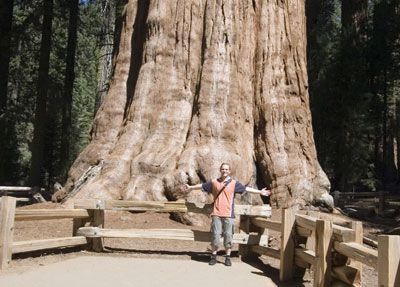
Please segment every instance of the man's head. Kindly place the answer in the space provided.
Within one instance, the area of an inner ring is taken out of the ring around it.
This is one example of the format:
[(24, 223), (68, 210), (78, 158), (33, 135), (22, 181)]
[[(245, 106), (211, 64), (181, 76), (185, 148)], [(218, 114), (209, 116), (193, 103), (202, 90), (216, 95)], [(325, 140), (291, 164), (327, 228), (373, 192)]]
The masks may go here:
[(230, 165), (226, 163), (222, 163), (220, 167), (221, 178), (224, 179), (230, 175), (231, 171)]

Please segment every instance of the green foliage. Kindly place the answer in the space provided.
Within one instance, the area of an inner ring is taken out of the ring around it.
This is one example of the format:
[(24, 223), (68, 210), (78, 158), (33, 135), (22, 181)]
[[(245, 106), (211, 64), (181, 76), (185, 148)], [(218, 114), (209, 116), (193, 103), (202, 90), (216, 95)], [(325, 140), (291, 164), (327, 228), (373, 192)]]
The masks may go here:
[[(398, 131), (397, 118), (398, 97), (399, 83), (398, 79), (400, 31), (399, 21), (400, 17), (399, 0), (390, 0), (364, 1), (370, 5), (365, 11), (363, 6), (355, 6), (362, 1), (351, 1), (356, 9), (350, 12), (355, 13), (352, 22), (346, 23), (342, 22), (338, 1), (333, 0), (315, 1), (308, 0), (307, 14), (316, 13), (320, 20), (308, 29), (308, 61), (311, 105), (315, 138), (319, 159), (323, 168), (327, 173), (333, 184), (333, 188), (345, 191), (356, 189), (376, 190), (389, 183), (397, 181), (397, 160), (396, 144)], [(362, 17), (366, 17), (364, 23)]]
[[(50, 60), (48, 101), (47, 106), (47, 123), (44, 170), (47, 187), (56, 181), (62, 181), (66, 178), (60, 167), (69, 166), (77, 155), (88, 142), (91, 125), (94, 116), (97, 93), (97, 86), (100, 51), (100, 42), (102, 35), (102, 26), (104, 5), (110, 1), (101, 0), (95, 1), (85, 1), (80, 4), (75, 72), (75, 80), (73, 92), (71, 158), (69, 163), (60, 162), (62, 99), (64, 88), (64, 83), (69, 14), (68, 6), (65, 1), (54, 0), (54, 14)], [(35, 108), (35, 91), (37, 87), (39, 52), (41, 40), (42, 0), (15, 1), (13, 19), (12, 50), (9, 81), (7, 119), (7, 134), (3, 135), (7, 143), (7, 168), (4, 174), (0, 174), (0, 184), (21, 185), (27, 184), (31, 157), (30, 147), (33, 135), (33, 120)]]
[(13, 24), (13, 32), (11, 45), (12, 55), (10, 62), (9, 73), (9, 81), (7, 111), (7, 127), (8, 133), (5, 134), (6, 147), (5, 160), (8, 165), (4, 173), (0, 177), (2, 184), (20, 184), (26, 181), (30, 163), (30, 154), (29, 147), (33, 134), (32, 124), (34, 107), (35, 103), (34, 98), (34, 91), (36, 87), (39, 51), (40, 39), (40, 27), (38, 23), (41, 16), (40, 5), (40, 1), (25, 1), (14, 7)]

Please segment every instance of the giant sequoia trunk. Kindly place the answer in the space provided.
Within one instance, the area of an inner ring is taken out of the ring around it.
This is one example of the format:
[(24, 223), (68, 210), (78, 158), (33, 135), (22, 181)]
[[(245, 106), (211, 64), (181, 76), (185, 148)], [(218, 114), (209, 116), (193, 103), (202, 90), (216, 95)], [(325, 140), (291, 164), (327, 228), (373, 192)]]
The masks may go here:
[(237, 1), (129, 0), (123, 14), (119, 46), (115, 52), (115, 68), (109, 92), (94, 120), (91, 142), (79, 156), (69, 172), (69, 178), (63, 190), (55, 195), (55, 199), (80, 198), (106, 198), (140, 200), (171, 200), (194, 196), (199, 200), (200, 194), (181, 194), (179, 187), (182, 183), (198, 183), (217, 175), (221, 162), (231, 162), (235, 178), (246, 184), (272, 187), (272, 201), (284, 206), (308, 203), (328, 192), (329, 182), (318, 164), (313, 138), (307, 86), (304, 0), (268, 1)]

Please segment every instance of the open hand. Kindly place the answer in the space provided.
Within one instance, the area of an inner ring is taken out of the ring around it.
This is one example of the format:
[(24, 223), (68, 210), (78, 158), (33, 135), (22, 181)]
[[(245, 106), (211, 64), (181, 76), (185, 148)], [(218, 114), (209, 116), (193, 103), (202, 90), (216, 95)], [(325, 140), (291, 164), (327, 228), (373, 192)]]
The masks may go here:
[(181, 186), (181, 191), (184, 192), (188, 192), (189, 191), (189, 187), (191, 187), (187, 184), (185, 184)]
[(266, 196), (270, 196), (271, 194), (271, 190), (266, 189), (268, 188), (263, 188), (261, 191), (261, 195)]

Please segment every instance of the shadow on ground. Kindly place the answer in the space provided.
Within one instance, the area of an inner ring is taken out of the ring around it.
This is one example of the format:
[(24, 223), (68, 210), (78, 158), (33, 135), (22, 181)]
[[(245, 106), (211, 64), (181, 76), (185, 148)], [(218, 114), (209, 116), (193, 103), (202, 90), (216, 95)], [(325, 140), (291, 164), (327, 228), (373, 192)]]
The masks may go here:
[(271, 279), (277, 286), (284, 287), (304, 287), (309, 286), (310, 281), (303, 281), (304, 271), (300, 270), (296, 270), (295, 276), (293, 280), (286, 282), (280, 282), (279, 277), (279, 269), (263, 262), (263, 261), (258, 258), (245, 259), (244, 262), (259, 270), (251, 273), (267, 277)]

